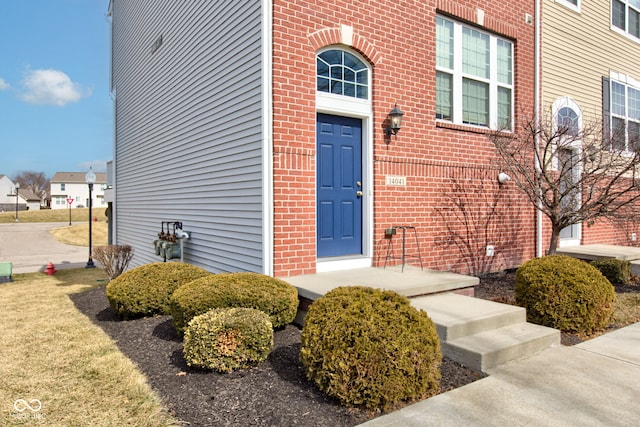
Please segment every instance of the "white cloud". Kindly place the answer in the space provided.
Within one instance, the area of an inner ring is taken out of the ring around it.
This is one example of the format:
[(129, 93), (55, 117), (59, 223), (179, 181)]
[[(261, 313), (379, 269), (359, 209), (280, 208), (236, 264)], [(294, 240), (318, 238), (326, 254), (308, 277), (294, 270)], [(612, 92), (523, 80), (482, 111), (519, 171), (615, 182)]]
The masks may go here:
[(10, 88), (10, 86), (4, 79), (0, 78), (0, 91), (6, 90)]
[(22, 83), (27, 90), (20, 95), (25, 102), (38, 105), (50, 105), (63, 106), (69, 103), (77, 102), (85, 95), (80, 85), (71, 81), (70, 77), (61, 71), (50, 69), (45, 70), (35, 70), (29, 71)]

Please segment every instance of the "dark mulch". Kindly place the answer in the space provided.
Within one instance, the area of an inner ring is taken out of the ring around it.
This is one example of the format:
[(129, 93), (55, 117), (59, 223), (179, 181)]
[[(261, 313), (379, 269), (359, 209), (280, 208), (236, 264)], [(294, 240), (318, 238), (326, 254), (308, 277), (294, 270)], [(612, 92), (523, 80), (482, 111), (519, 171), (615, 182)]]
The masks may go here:
[[(151, 385), (160, 395), (171, 412), (179, 419), (193, 426), (353, 426), (380, 415), (356, 409), (349, 409), (326, 397), (305, 378), (304, 371), (299, 361), (300, 339), (301, 329), (291, 325), (274, 333), (275, 347), (266, 361), (255, 368), (224, 374), (195, 370), (188, 367), (182, 355), (182, 344), (173, 327), (170, 315), (126, 321), (119, 321), (109, 306), (104, 287), (98, 287), (71, 297), (77, 308), (114, 339), (122, 352), (132, 360), (147, 377)], [(442, 368), (441, 393), (472, 382), (484, 376), (444, 357)]]

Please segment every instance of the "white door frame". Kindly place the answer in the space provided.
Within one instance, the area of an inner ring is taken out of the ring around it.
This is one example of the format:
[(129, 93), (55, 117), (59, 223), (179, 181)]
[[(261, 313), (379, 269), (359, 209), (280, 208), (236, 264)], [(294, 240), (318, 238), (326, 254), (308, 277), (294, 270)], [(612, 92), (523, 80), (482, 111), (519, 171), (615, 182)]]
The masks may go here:
[(362, 168), (363, 188), (362, 225), (362, 248), (363, 252), (362, 256), (357, 256), (317, 259), (316, 266), (316, 272), (333, 271), (368, 267), (372, 266), (373, 252), (373, 169), (373, 112), (370, 100), (364, 100), (318, 92), (316, 98), (316, 113), (322, 113), (362, 119)]

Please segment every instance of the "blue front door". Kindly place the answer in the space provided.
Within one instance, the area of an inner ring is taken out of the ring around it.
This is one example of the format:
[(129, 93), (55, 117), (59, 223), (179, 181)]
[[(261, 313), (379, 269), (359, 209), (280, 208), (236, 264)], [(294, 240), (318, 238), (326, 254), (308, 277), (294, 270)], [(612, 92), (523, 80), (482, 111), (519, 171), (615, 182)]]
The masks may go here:
[(330, 257), (362, 254), (362, 146), (362, 120), (323, 114), (317, 114), (317, 257)]

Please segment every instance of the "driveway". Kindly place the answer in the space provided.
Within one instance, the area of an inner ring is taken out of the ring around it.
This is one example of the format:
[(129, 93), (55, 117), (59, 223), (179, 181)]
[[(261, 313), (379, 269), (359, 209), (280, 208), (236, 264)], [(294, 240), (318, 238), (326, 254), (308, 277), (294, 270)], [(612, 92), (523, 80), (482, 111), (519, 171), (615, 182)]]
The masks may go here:
[(48, 233), (51, 228), (67, 226), (67, 223), (11, 223), (7, 224), (0, 224), (0, 261), (13, 263), (13, 273), (24, 273), (41, 271), (45, 270), (49, 262), (53, 263), (57, 269), (66, 268), (83, 267), (87, 263), (89, 252), (88, 247), (71, 246), (59, 243)]

